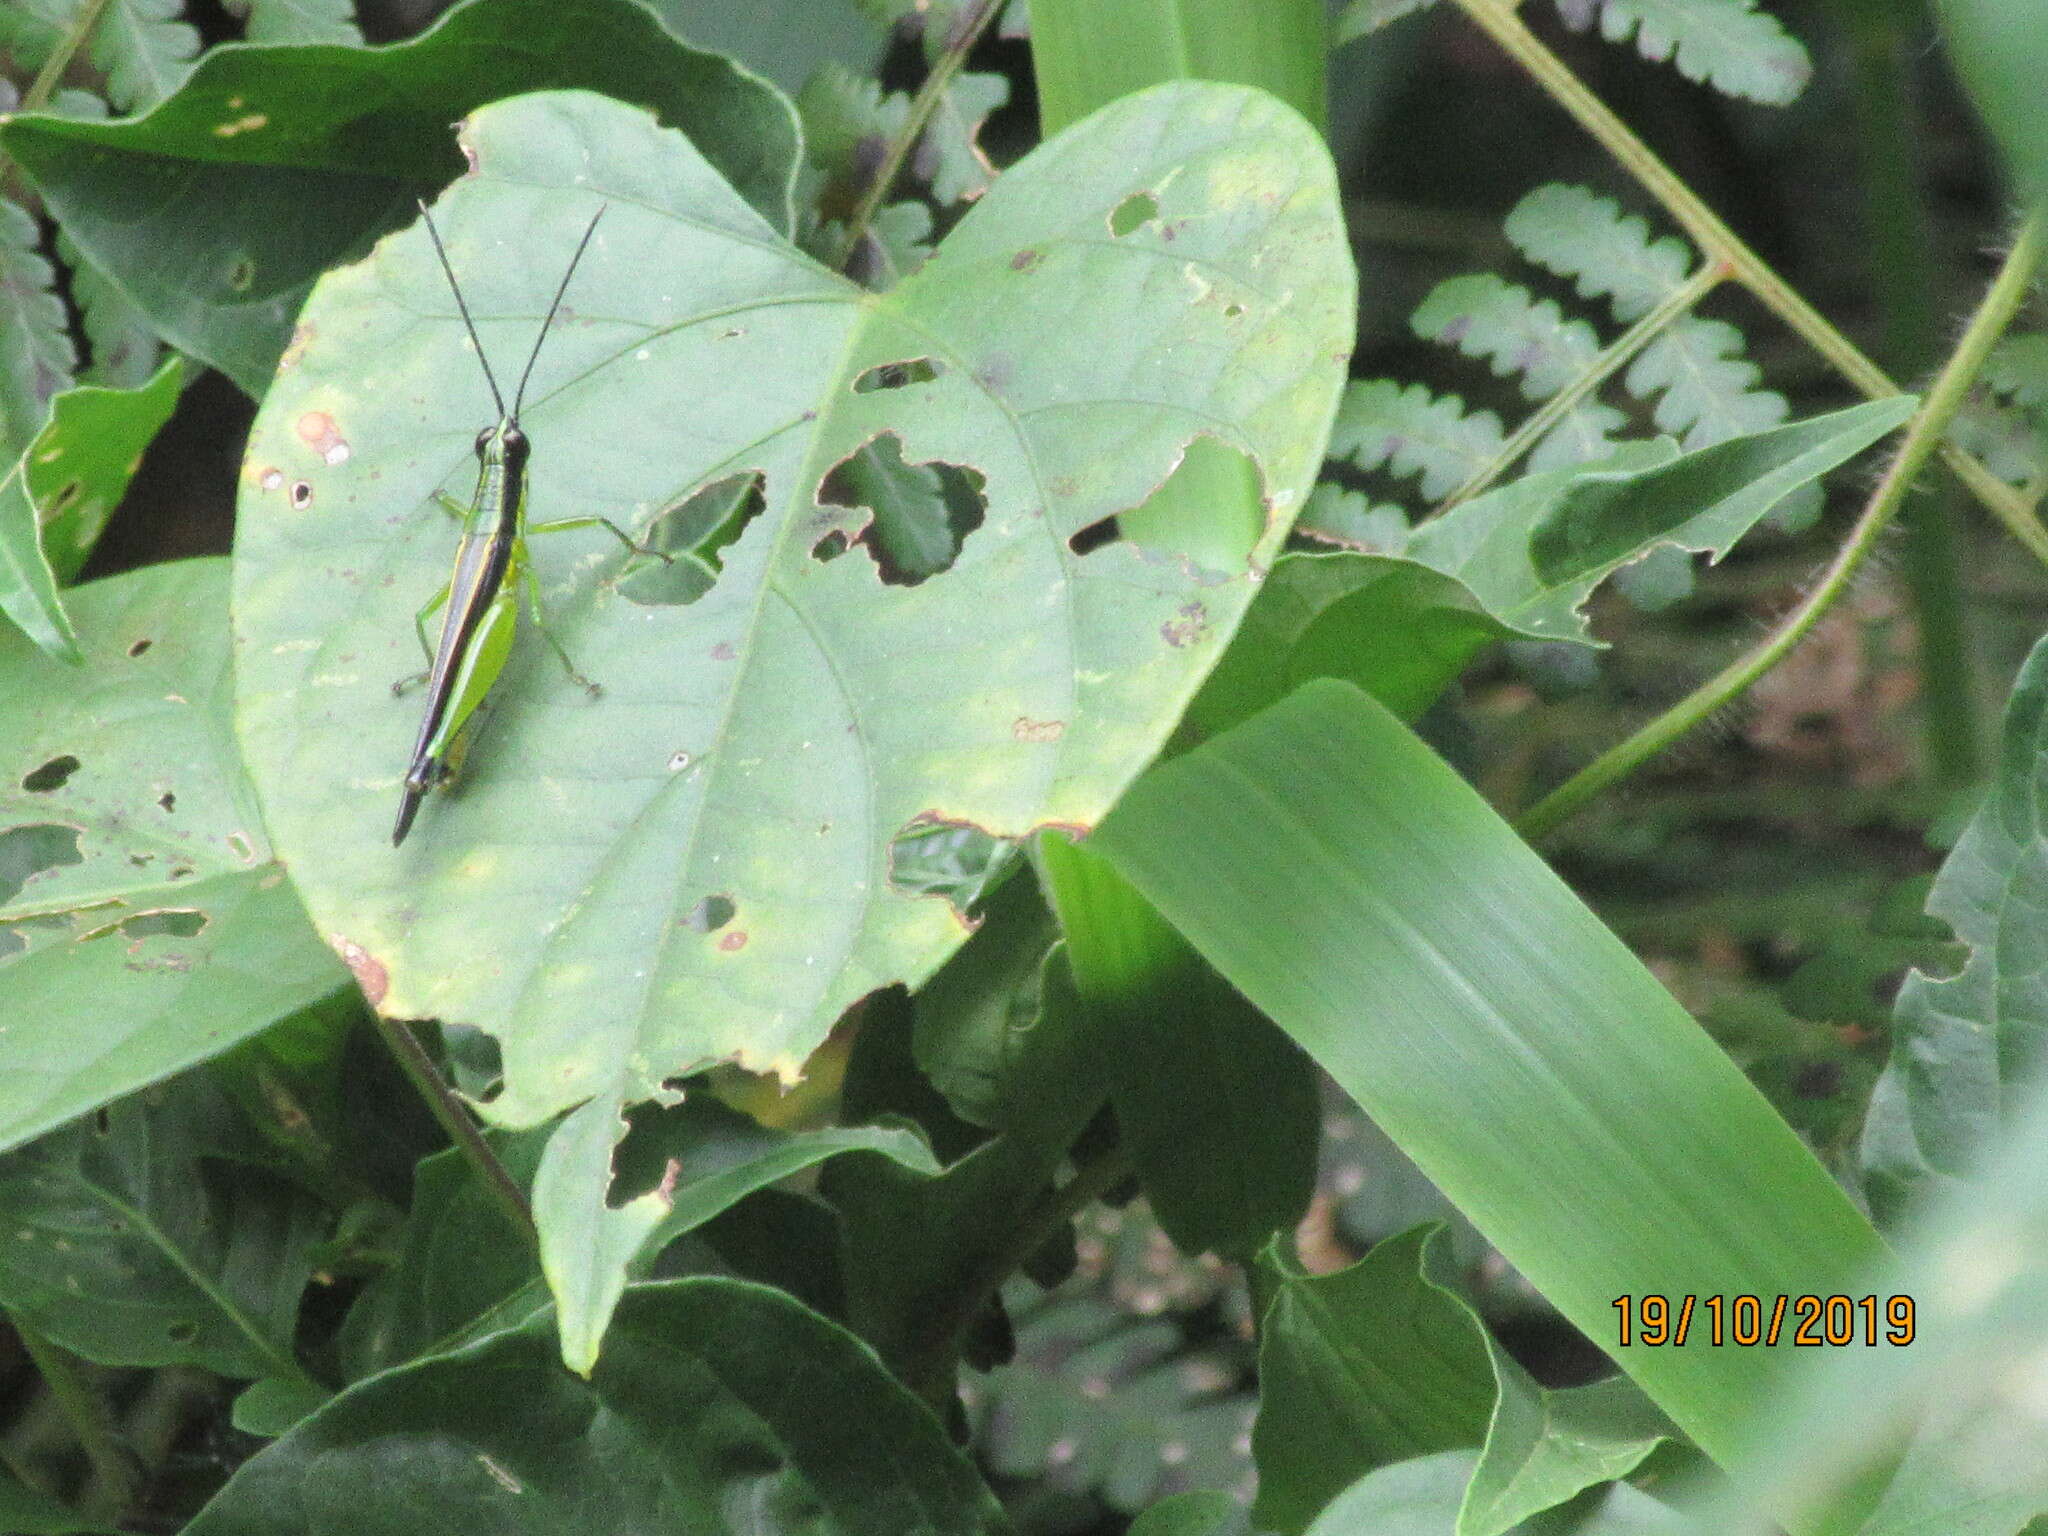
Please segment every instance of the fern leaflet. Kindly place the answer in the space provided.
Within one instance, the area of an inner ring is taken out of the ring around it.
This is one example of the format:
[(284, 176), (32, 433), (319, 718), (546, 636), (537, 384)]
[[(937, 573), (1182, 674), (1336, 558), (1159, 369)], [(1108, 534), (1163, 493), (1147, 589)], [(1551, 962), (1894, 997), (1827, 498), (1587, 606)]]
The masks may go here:
[(1421, 495), (1432, 501), (1442, 498), (1491, 461), (1506, 440), (1500, 420), (1492, 411), (1466, 412), (1464, 401), (1454, 394), (1437, 397), (1421, 385), (1405, 387), (1389, 379), (1351, 382), (1343, 395), (1331, 434), (1330, 453), (1368, 472), (1385, 467), (1397, 476), (1421, 475)]

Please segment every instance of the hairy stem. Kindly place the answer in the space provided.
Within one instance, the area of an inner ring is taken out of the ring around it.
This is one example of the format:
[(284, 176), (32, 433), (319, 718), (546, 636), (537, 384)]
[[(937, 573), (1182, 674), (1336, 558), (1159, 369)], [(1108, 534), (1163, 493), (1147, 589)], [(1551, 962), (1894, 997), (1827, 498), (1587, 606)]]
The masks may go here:
[[(1721, 265), (1849, 381), (1871, 398), (1885, 398), (1902, 392), (1887, 374), (1791, 287), (1741, 239), (1521, 22), (1508, 0), (1455, 0), (1459, 7), (1519, 64), (1657, 200), (1713, 264)], [(2029, 552), (2048, 566), (2048, 531), (2034, 518), (2024, 498), (1968, 453), (1942, 443), (1937, 449), (1955, 474)]]
[(2043, 254), (2044, 216), (2038, 211), (2025, 223), (2004, 264), (1912, 421), (1894, 457), (1845, 542), (1815, 587), (1761, 644), (1620, 744), (1610, 749), (1517, 819), (1517, 829), (1532, 841), (1554, 829), (1600, 791), (1631, 772), (1742, 693), (1789, 652), (1847, 588), (1944, 435), (1994, 344), (2011, 322), (2025, 298)]
[(1001, 8), (1002, 0), (978, 0), (974, 8), (959, 15), (942, 50), (932, 61), (926, 77), (911, 103), (903, 126), (888, 144), (882, 160), (848, 220), (846, 234), (835, 265), (843, 271), (855, 254), (883, 200), (887, 197), (934, 112), (977, 41)]

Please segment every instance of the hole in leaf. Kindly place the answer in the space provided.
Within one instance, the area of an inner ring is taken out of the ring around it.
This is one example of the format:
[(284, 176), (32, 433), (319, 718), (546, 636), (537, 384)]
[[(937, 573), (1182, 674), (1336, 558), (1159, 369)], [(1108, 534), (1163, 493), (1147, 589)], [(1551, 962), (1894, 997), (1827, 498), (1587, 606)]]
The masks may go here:
[(736, 905), (728, 895), (714, 894), (702, 898), (690, 911), (684, 919), (684, 925), (691, 930), (700, 933), (714, 932), (726, 926), (736, 914)]
[(58, 867), (83, 863), (83, 857), (79, 850), (80, 832), (78, 828), (54, 824), (30, 824), (11, 828), (0, 834), (0, 904), (12, 900), (30, 879)]
[(123, 920), (118, 927), (130, 938), (157, 936), (192, 938), (202, 932), (209, 922), (208, 915), (195, 909), (163, 909), (137, 913)]
[(197, 1323), (189, 1320), (182, 1320), (171, 1325), (166, 1332), (172, 1341), (182, 1345), (194, 1342), (199, 1336), (200, 1331)]
[(722, 566), (722, 556), (765, 507), (765, 476), (757, 470), (724, 477), (694, 490), (656, 515), (643, 538), (648, 547), (675, 557), (669, 562), (645, 559), (618, 581), (618, 589), (628, 600), (644, 606), (682, 605), (694, 602), (710, 590)]
[(1157, 218), (1160, 210), (1157, 198), (1151, 192), (1139, 192), (1126, 197), (1110, 213), (1109, 226), (1112, 236), (1120, 238), (1133, 234), (1147, 222)]
[(173, 812), (175, 808), (175, 792), (167, 791), (159, 797), (157, 804), (167, 813)]
[(294, 509), (303, 509), (311, 504), (313, 497), (313, 489), (309, 481), (300, 480), (294, 482), (290, 491), (290, 502)]
[(0, 961), (4, 961), (26, 949), (27, 941), (13, 925), (0, 925)]
[(48, 516), (53, 517), (59, 516), (70, 509), (78, 500), (83, 490), (82, 483), (73, 479), (60, 488), (49, 500), (45, 509)]
[(811, 558), (821, 564), (829, 563), (844, 554), (849, 546), (849, 541), (844, 531), (835, 529), (822, 536), (812, 547)]
[(919, 357), (873, 366), (863, 371), (855, 380), (852, 387), (855, 394), (902, 388), (935, 380), (943, 370), (943, 365), (928, 357)]
[(837, 464), (820, 482), (816, 500), (822, 505), (869, 509), (872, 515), (853, 542), (863, 545), (874, 559), (884, 583), (909, 587), (949, 568), (957, 559), (966, 537), (984, 522), (987, 509), (984, 475), (972, 467), (941, 461), (905, 462), (898, 435), (887, 431)]
[(1244, 306), (1234, 302), (1226, 305), (1223, 312), (1226, 318), (1233, 319), (1241, 317), (1245, 311)]
[(951, 821), (929, 814), (912, 819), (892, 840), (889, 851), (890, 885), (907, 895), (936, 895), (945, 899), (964, 918), (1006, 872), (1019, 846), (1014, 840), (1000, 838), (971, 823)]
[(81, 765), (79, 759), (68, 753), (51, 759), (24, 776), (21, 782), (22, 790), (31, 793), (50, 793), (62, 787)]
[(147, 652), (153, 645), (153, 640), (146, 638), (135, 640), (127, 649), (127, 655), (131, 658), (138, 658)]

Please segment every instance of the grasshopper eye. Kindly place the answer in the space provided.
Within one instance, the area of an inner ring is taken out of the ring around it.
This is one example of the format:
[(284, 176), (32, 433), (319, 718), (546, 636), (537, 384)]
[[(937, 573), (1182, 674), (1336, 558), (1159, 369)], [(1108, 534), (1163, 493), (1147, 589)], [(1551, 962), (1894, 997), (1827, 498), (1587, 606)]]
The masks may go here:
[(494, 428), (488, 426), (479, 430), (474, 443), (474, 453), (481, 460), (485, 457), (488, 444), (494, 433)]
[(526, 434), (518, 426), (509, 426), (501, 433), (501, 440), (508, 455), (522, 457), (528, 452), (530, 445)]

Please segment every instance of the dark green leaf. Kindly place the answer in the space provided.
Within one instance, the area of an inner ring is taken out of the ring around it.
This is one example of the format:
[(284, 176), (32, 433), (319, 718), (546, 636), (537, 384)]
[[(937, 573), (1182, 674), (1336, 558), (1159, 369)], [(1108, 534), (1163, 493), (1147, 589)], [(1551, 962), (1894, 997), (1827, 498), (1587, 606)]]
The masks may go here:
[(0, 1158), (0, 1207), (10, 1238), (0, 1250), (0, 1305), (74, 1353), (109, 1365), (195, 1364), (229, 1377), (302, 1377), (292, 1351), (296, 1320), (323, 1214), (310, 1200), (250, 1163), (221, 1160), (261, 1155), (229, 1103), (200, 1076), (190, 1075), (150, 1094), (125, 1100)]
[(794, 111), (778, 91), (724, 59), (680, 44), (637, 0), (602, 0), (570, 12), (545, 0), (470, 0), (417, 39), (384, 47), (232, 45), (211, 50), (179, 93), (142, 119), (114, 124), (20, 115), (0, 127), (0, 146), (19, 164), (87, 259), (116, 283), (172, 344), (229, 374), (250, 395), (261, 395), (286, 345), (293, 317), (320, 272), (365, 255), (374, 240), (411, 219), (414, 202), (461, 173), (449, 125), (481, 103), (523, 91), (583, 85), (644, 106), (693, 137), (703, 154), (776, 229), (787, 232), (797, 149)]
[(1175, 1495), (1150, 1506), (1131, 1524), (1126, 1536), (1253, 1536), (1245, 1505), (1229, 1494), (1213, 1490), (1202, 1490)]
[(547, 1317), (449, 1355), (384, 1373), (346, 1392), (247, 1463), (186, 1531), (188, 1536), (306, 1536), (344, 1528), (358, 1536), (415, 1536), (424, 1529), (500, 1532), (575, 1531), (580, 1536), (642, 1536), (657, 1531), (726, 1536), (793, 1530), (841, 1536), (992, 1536), (1009, 1528), (994, 1500), (928, 1410), (887, 1377), (870, 1353), (847, 1333), (770, 1290), (726, 1279), (697, 1279), (638, 1287), (622, 1302), (605, 1357), (588, 1382), (561, 1368)]
[(125, 492), (145, 449), (174, 411), (184, 380), (183, 363), (173, 357), (145, 384), (132, 389), (86, 385), (65, 391), (53, 400), (51, 415), (23, 460), (23, 485), (43, 525), (44, 548), (60, 583), (74, 579)]
[(1124, 1148), (1161, 1225), (1183, 1251), (1247, 1259), (1276, 1231), (1296, 1224), (1313, 1194), (1320, 1115), (1315, 1068), (1302, 1052), (1208, 966), (1120, 875), (1086, 846), (1047, 839), (1039, 858), (1064, 934), (1075, 987), (1096, 1037), (1095, 1049)]

